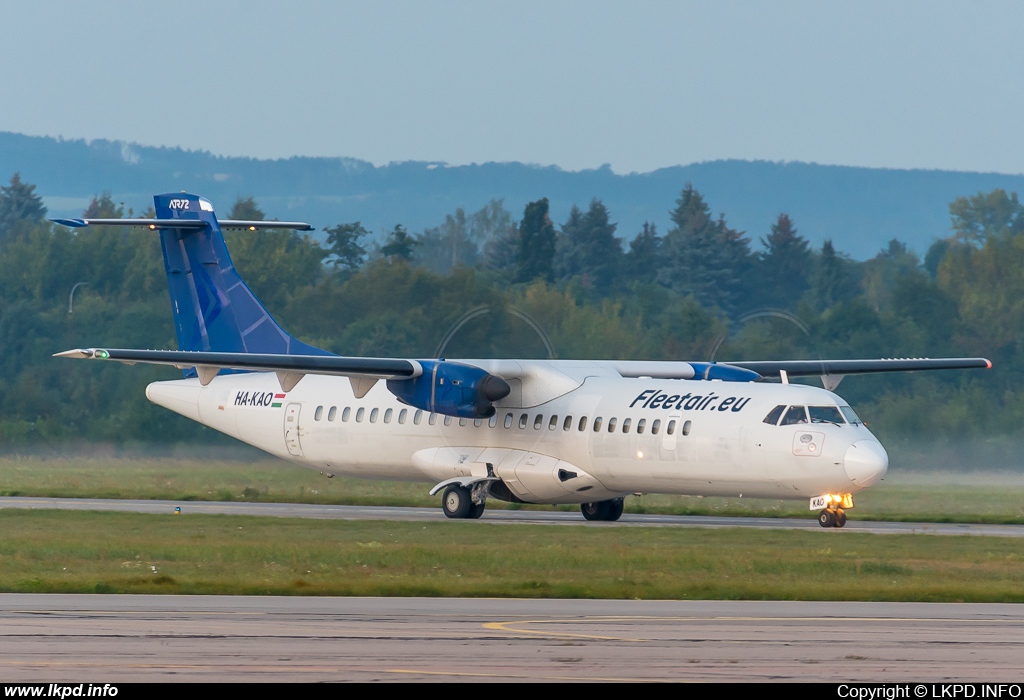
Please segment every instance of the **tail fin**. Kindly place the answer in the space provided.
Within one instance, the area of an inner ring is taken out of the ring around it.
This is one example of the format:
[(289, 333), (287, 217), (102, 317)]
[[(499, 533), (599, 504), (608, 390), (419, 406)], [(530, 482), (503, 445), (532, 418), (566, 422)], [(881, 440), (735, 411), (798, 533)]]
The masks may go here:
[(329, 355), (333, 354), (297, 340), (282, 329), (239, 276), (230, 257), (212, 205), (208, 200), (191, 194), (178, 193), (154, 196), (156, 219), (200, 220), (208, 225), (201, 228), (160, 228), (160, 236), (174, 317), (179, 350), (304, 355)]

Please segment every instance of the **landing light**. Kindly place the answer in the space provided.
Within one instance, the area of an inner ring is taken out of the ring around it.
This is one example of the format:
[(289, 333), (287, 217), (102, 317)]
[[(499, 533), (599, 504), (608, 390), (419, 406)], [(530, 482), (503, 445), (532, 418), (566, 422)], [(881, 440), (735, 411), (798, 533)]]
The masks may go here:
[(156, 226), (152, 224), (148, 226), (150, 230), (155, 230), (156, 228)]
[(642, 459), (644, 455), (642, 451), (637, 451), (637, 457)]
[(256, 227), (254, 226), (250, 226), (249, 229), (251, 231), (256, 231)]

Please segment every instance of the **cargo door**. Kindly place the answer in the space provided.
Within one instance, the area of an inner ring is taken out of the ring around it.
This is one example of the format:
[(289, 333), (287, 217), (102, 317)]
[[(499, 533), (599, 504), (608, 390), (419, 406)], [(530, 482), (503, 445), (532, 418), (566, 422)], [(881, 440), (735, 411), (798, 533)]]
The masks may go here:
[(292, 456), (301, 457), (303, 456), (300, 440), (300, 423), (299, 423), (301, 403), (290, 403), (286, 406), (284, 424), (284, 434), (286, 446), (289, 452)]

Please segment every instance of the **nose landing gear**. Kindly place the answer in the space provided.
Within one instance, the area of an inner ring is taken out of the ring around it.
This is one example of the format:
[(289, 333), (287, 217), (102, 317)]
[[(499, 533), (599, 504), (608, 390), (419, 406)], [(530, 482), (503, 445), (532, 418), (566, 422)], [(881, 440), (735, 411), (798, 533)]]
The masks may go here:
[(826, 528), (832, 527), (839, 528), (844, 527), (847, 521), (847, 517), (843, 509), (839, 508), (835, 509), (824, 509), (820, 511), (818, 518), (819, 526)]

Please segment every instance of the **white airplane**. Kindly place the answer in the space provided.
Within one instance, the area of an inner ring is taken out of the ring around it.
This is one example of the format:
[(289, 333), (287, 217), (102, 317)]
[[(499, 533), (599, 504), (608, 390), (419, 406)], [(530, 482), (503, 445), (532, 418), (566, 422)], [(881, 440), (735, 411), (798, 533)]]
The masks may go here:
[(823, 527), (843, 527), (855, 493), (882, 480), (889, 462), (885, 450), (847, 403), (830, 390), (787, 382), (792, 376), (818, 376), (832, 390), (846, 374), (939, 369), (989, 368), (992, 363), (983, 358), (804, 361), (701, 362), (394, 359), (337, 356), (293, 339), (271, 317), (236, 272), (221, 233), (222, 228), (312, 228), (301, 222), (219, 221), (208, 199), (184, 193), (155, 196), (156, 219), (60, 219), (55, 222), (76, 227), (91, 225), (139, 226), (159, 230), (180, 350), (79, 349), (58, 353), (59, 357), (171, 365), (185, 370), (185, 379), (155, 382), (146, 387), (148, 400), (279, 457), (326, 474), (432, 483), (431, 496), (443, 490), (442, 509), (449, 518), (480, 518), (488, 498), (530, 504), (579, 504), (586, 520), (618, 520), (625, 495), (645, 493), (807, 499)]

